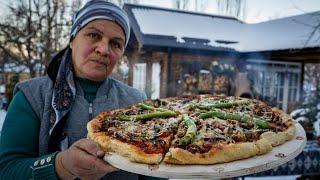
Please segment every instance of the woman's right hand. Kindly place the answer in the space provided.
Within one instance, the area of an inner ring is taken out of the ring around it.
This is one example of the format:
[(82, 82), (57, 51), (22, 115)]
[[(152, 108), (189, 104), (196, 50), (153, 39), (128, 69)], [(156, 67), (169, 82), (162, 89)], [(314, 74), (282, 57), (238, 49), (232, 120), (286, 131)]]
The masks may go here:
[(83, 179), (98, 179), (102, 177), (107, 173), (119, 170), (111, 166), (101, 159), (106, 154), (102, 150), (94, 141), (87, 139), (81, 139), (77, 141), (70, 147), (68, 149), (57, 154), (55, 164), (56, 171), (60, 179), (73, 179), (77, 177)]

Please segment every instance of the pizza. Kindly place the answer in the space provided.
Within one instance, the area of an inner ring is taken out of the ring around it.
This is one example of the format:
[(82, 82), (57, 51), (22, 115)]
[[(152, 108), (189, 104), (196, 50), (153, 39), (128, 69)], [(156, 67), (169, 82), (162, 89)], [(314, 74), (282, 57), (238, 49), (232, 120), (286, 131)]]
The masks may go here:
[(274, 147), (280, 145), (293, 138), (296, 130), (294, 122), (290, 116), (279, 109), (268, 105), (260, 100), (229, 96), (199, 95), (172, 97), (152, 100), (148, 100), (116, 110), (101, 113), (87, 124), (88, 137), (96, 142), (107, 152), (114, 152), (122, 156), (128, 157), (130, 161), (147, 164), (159, 164), (163, 162), (171, 164), (211, 164), (224, 163), (247, 158), (268, 153)]

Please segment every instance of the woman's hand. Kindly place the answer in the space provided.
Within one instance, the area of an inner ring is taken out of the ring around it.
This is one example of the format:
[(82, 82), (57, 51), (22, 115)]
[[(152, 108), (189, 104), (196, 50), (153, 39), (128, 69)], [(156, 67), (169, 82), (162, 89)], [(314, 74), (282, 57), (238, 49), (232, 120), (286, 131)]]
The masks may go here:
[(83, 179), (98, 179), (102, 177), (107, 173), (112, 172), (117, 170), (117, 169), (109, 165), (101, 159), (105, 153), (101, 149), (94, 141), (87, 139), (81, 139), (76, 142), (70, 147), (68, 149), (57, 154), (55, 162), (55, 166), (57, 174), (58, 174), (59, 178), (64, 179), (73, 179), (77, 177)]

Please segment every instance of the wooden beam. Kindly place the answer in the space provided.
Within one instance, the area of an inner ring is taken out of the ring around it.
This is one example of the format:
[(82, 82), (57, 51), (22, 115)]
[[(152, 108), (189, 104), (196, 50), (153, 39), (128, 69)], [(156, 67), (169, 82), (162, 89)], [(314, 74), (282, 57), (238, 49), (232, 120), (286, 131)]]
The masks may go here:
[(146, 60), (146, 94), (148, 98), (151, 98), (152, 90), (152, 61), (150, 60)]
[(173, 83), (175, 83), (171, 81), (173, 81), (172, 64), (172, 49), (170, 48), (168, 48), (168, 67), (167, 71), (168, 69), (167, 82), (167, 93), (166, 95), (167, 97), (174, 96)]

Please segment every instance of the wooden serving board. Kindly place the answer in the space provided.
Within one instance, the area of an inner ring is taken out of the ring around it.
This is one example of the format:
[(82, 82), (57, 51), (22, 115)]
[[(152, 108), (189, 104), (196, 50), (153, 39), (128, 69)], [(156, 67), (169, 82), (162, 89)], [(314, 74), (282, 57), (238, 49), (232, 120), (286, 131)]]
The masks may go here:
[(126, 171), (149, 176), (161, 177), (165, 178), (188, 179), (213, 179), (226, 178), (246, 175), (268, 170), (281, 165), (289, 161), (294, 158), (301, 153), (303, 149), (306, 144), (306, 137), (305, 132), (302, 126), (298, 123), (296, 123), (296, 133), (295, 137), (291, 140), (279, 146), (273, 148), (272, 151), (264, 155), (254, 157), (242, 160), (235, 161), (227, 163), (211, 165), (175, 165), (167, 164), (163, 162), (158, 165), (149, 165), (131, 162), (126, 158), (114, 153), (109, 153), (103, 159), (116, 168)]

